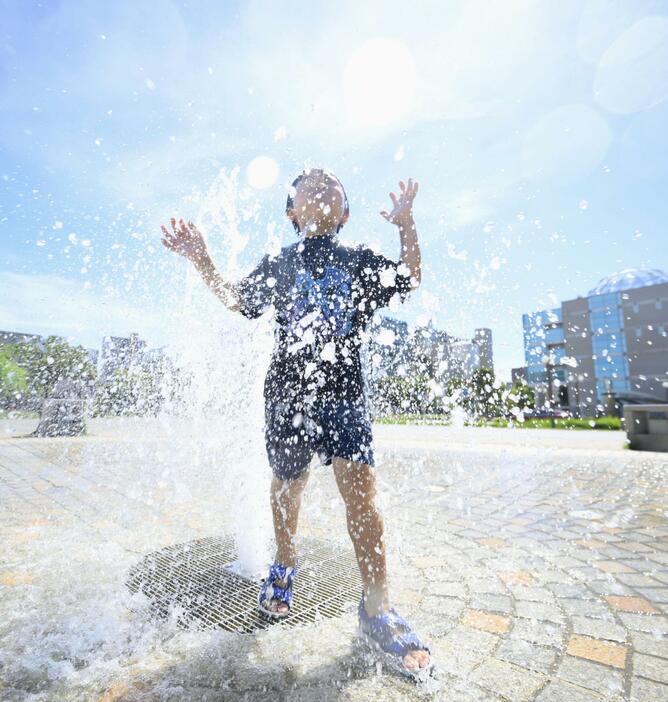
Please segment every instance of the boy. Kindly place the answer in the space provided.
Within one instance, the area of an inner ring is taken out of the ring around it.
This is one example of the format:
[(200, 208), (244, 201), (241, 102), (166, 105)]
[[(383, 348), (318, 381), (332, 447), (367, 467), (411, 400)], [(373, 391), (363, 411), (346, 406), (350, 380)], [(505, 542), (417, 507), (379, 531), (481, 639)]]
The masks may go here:
[(193, 224), (171, 219), (171, 231), (163, 225), (163, 245), (191, 261), (209, 286), (227, 307), (253, 319), (273, 305), (276, 318), (275, 346), (265, 382), (265, 442), (273, 474), (271, 500), (277, 549), (275, 561), (261, 587), (258, 605), (262, 614), (279, 620), (289, 614), (296, 568), (295, 537), (302, 494), (308, 478), (308, 467), (315, 451), (326, 465), (331, 464), (346, 508), (348, 530), (355, 550), (364, 587), (358, 613), (361, 634), (398, 672), (420, 680), (428, 675), (432, 667), (429, 650), (389, 604), (382, 518), (375, 506), (375, 480), (371, 425), (367, 409), (360, 357), (363, 331), (376, 309), (386, 306), (396, 293), (402, 299), (421, 282), (421, 259), (411, 207), (418, 190), (418, 182), (400, 182), (400, 194), (390, 193), (393, 209), (379, 214), (398, 227), (401, 241), (400, 265), (362, 246), (351, 247), (341, 244), (336, 236), (350, 216), (346, 193), (336, 176), (322, 169), (309, 169), (294, 179), (285, 210), (302, 241), (283, 248), (276, 258), (266, 255), (251, 273), (235, 285), (221, 278), (209, 257), (203, 237)]

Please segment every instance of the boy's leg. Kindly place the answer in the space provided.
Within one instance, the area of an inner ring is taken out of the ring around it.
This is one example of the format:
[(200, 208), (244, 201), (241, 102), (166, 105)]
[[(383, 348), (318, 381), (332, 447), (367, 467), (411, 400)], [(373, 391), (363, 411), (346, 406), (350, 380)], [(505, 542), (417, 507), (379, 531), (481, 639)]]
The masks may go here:
[(383, 520), (375, 505), (375, 472), (371, 466), (335, 456), (332, 460), (333, 468), (338, 487), (345, 504), (348, 530), (354, 547), (364, 587), (366, 610), (372, 616), (386, 612), (389, 608), (389, 602), (386, 577), (386, 563), (383, 536)]
[[(355, 551), (364, 587), (366, 611), (371, 617), (386, 612), (389, 608), (389, 600), (386, 575), (386, 562), (383, 538), (383, 520), (375, 505), (375, 472), (373, 467), (344, 458), (334, 457), (332, 463), (338, 487), (345, 503), (348, 529)], [(425, 667), (429, 661), (429, 654), (425, 651), (419, 650), (408, 653), (404, 658), (404, 664), (411, 669)]]
[[(271, 502), (276, 544), (277, 548), (276, 555), (277, 562), (291, 567), (295, 566), (296, 558), (294, 540), (296, 534), (302, 495), (307, 482), (309, 473), (306, 471), (296, 479), (290, 480), (283, 480), (274, 476), (271, 485)], [(272, 599), (268, 604), (268, 608), (280, 612), (285, 612), (289, 609), (287, 605)], [(278, 581), (277, 585), (283, 585), (282, 581)]]

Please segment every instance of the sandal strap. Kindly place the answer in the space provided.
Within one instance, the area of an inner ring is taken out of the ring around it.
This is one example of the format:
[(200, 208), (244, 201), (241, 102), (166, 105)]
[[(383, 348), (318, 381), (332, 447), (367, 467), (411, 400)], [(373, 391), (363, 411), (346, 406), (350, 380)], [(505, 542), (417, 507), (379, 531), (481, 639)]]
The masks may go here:
[(273, 563), (270, 567), (269, 574), (267, 580), (272, 582), (276, 580), (283, 580), (288, 582), (289, 586), (291, 586), (296, 572), (295, 568), (278, 563)]
[[(296, 573), (294, 568), (279, 563), (275, 563), (270, 566), (269, 575), (262, 582), (260, 594), (260, 601), (265, 602), (274, 599), (278, 600), (290, 607), (292, 600), (292, 587), (294, 578)], [(276, 584), (277, 579), (283, 581), (288, 585), (282, 586)]]
[(429, 648), (421, 642), (418, 636), (412, 629), (406, 620), (402, 617), (392, 608), (388, 612), (371, 617), (367, 614), (362, 602), (359, 609), (359, 616), (362, 629), (386, 652), (403, 658), (407, 653), (417, 650), (423, 650), (430, 654)]

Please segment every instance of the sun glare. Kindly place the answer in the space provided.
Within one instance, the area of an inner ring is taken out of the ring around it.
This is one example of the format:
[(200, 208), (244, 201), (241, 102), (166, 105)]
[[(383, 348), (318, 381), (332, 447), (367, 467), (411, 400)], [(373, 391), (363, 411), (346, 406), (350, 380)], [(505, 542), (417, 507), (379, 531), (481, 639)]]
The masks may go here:
[(408, 47), (402, 42), (396, 40), (383, 38), (374, 38), (368, 40), (353, 53), (345, 69), (344, 76), (344, 96), (347, 113), (352, 122), (366, 126), (383, 126), (397, 120), (411, 108), (415, 96), (416, 78), (416, 68), (414, 59)]
[(279, 170), (278, 164), (273, 158), (266, 156), (258, 156), (249, 163), (247, 168), (246, 175), (248, 182), (253, 188), (260, 189), (268, 188), (274, 184), (278, 178)]

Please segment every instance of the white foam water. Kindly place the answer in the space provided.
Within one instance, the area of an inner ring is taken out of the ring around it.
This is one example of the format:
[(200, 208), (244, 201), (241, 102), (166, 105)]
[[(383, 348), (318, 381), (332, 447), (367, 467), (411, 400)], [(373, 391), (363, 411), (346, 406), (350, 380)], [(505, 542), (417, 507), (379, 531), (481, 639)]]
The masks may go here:
[[(269, 493), (270, 472), (264, 447), (263, 427), (264, 421), (263, 384), (272, 344), (271, 323), (265, 318), (250, 321), (238, 313), (229, 311), (205, 284), (194, 267), (188, 266), (184, 298), (170, 323), (170, 343), (165, 350), (181, 370), (184, 379), (176, 394), (182, 413), (203, 431), (210, 431), (217, 425), (220, 465), (206, 465), (211, 474), (211, 489), (228, 491), (235, 494), (233, 522), (238, 555), (237, 572), (258, 578), (268, 563), (271, 528)], [(222, 169), (201, 201), (195, 223), (204, 235), (219, 271), (226, 280), (234, 281), (244, 273), (239, 266), (239, 256), (247, 244), (247, 238), (238, 231), (240, 197), (237, 168), (228, 173)], [(165, 406), (164, 412), (168, 414), (176, 410), (174, 404)], [(206, 456), (193, 456), (194, 461), (205, 461)], [(273, 228), (269, 227), (269, 237), (273, 236)]]

